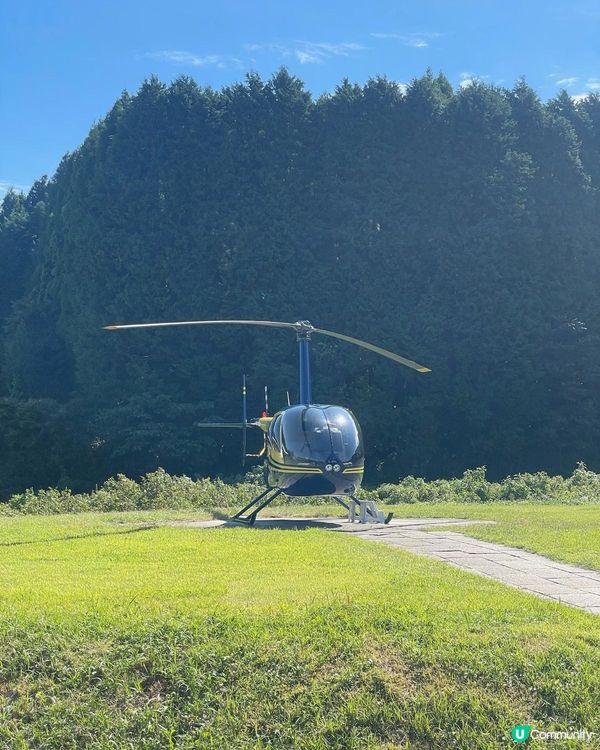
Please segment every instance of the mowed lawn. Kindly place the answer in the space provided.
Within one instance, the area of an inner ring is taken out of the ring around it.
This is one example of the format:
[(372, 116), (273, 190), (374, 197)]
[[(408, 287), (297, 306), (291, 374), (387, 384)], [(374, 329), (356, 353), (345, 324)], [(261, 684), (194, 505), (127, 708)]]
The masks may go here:
[[(600, 504), (583, 505), (520, 503), (422, 503), (391, 505), (380, 505), (387, 511), (392, 511), (395, 518), (434, 518), (447, 517), (496, 521), (493, 525), (477, 525), (458, 528), (453, 525), (452, 530), (481, 539), (522, 548), (553, 558), (593, 569), (600, 570)], [(269, 508), (268, 514), (279, 516), (343, 516), (339, 506), (321, 504), (316, 506), (288, 504)]]
[(13, 748), (262, 748), (353, 749), (430, 748), (509, 748), (512, 725), (530, 723), (543, 730), (583, 727), (600, 733), (600, 629), (597, 617), (527, 595), (496, 583), (392, 548), (321, 530), (199, 529), (145, 526), (179, 513), (153, 512), (0, 519), (0, 747)]

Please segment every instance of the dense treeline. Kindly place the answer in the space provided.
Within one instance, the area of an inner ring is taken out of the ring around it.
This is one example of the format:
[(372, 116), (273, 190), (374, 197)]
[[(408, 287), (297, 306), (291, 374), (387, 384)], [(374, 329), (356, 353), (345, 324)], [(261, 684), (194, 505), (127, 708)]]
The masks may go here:
[(523, 81), (508, 90), (478, 83), (455, 92), (443, 76), (424, 75), (405, 89), (386, 79), (373, 79), (363, 87), (344, 82), (331, 94), (314, 101), (300, 81), (283, 70), (266, 83), (256, 76), (217, 92), (184, 77), (167, 86), (152, 78), (133, 97), (125, 92), (78, 150), (64, 158), (52, 180), (37, 181), (27, 196), (9, 192), (0, 210), (1, 347), (0, 492), (67, 482), (81, 490), (117, 471), (136, 476), (160, 466), (193, 475), (235, 472), (239, 453), (236, 437), (201, 431), (193, 424), (202, 419), (238, 419), (240, 373), (248, 372), (253, 412), (260, 410), (260, 389), (268, 382), (273, 405), (297, 388), (294, 340), (285, 332), (256, 329), (183, 330), (104, 333), (100, 327), (108, 322), (195, 318), (309, 319), (317, 325), (364, 338), (426, 363), (434, 371), (423, 376), (340, 343), (317, 341), (314, 346), (315, 398), (350, 405), (364, 426), (368, 451), (368, 478), (373, 484), (411, 473), (432, 477), (457, 474), (485, 463), (492, 476), (542, 469), (568, 475), (578, 459), (600, 470), (600, 96), (590, 96), (576, 105), (565, 92), (545, 105)]

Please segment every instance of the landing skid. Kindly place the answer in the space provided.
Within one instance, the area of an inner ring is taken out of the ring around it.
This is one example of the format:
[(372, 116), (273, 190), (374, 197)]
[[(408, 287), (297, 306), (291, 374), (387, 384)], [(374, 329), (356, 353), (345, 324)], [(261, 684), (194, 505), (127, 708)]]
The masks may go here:
[[(246, 524), (250, 526), (254, 525), (257, 514), (283, 492), (283, 490), (269, 487), (233, 516), (231, 520)], [(254, 506), (254, 510), (250, 511)]]
[[(336, 501), (345, 508), (348, 513), (348, 519), (353, 523), (356, 519), (361, 523), (379, 523), (388, 524), (393, 516), (393, 512), (384, 517), (383, 512), (378, 510), (373, 501), (361, 501), (356, 496), (350, 495), (351, 504), (346, 503), (340, 496), (332, 496)], [(259, 512), (279, 496), (284, 490), (268, 487), (230, 519), (253, 527)], [(357, 506), (359, 510), (358, 515), (356, 511)]]

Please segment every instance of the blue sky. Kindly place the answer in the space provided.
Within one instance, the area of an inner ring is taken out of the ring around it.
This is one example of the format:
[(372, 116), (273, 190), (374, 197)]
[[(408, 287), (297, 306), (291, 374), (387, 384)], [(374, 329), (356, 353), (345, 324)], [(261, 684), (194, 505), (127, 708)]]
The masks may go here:
[(0, 0), (0, 196), (9, 184), (26, 188), (41, 174), (53, 174), (63, 154), (79, 146), (93, 122), (103, 116), (124, 88), (134, 92), (146, 76), (154, 73), (167, 82), (181, 74), (191, 74), (199, 83), (217, 87), (240, 79), (251, 69), (267, 77), (283, 64), (303, 79), (314, 96), (333, 89), (344, 76), (361, 83), (380, 73), (405, 84), (429, 68), (443, 71), (456, 87), (476, 77), (510, 87), (523, 74), (544, 100), (565, 88), (574, 96), (600, 90), (600, 0), (375, 0), (368, 3), (351, 0), (253, 1), (137, 0)]

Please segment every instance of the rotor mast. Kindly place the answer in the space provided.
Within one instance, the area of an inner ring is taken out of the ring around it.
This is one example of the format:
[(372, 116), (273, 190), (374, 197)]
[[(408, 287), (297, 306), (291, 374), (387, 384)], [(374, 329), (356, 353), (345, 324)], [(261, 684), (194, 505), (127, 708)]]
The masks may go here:
[(299, 355), (299, 402), (306, 405), (310, 404), (312, 400), (310, 357), (311, 334), (313, 327), (309, 321), (299, 321), (294, 325), (296, 330)]

